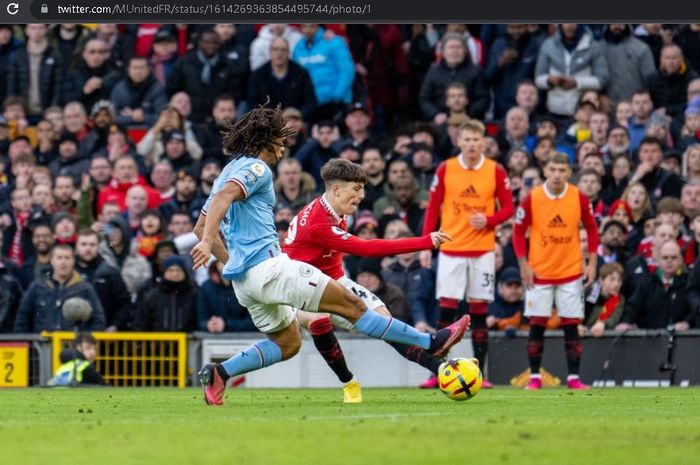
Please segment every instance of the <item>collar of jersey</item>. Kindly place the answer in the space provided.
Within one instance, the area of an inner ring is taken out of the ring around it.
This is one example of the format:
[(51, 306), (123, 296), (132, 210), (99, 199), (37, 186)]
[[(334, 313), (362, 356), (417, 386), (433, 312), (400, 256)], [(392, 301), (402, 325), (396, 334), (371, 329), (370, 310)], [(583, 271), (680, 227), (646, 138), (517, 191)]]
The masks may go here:
[(564, 197), (567, 193), (568, 189), (568, 183), (565, 183), (565, 187), (562, 192), (558, 195), (555, 195), (550, 192), (547, 185), (546, 180), (543, 184), (543, 188), (546, 196), (551, 199), (560, 199)]
[(325, 194), (323, 194), (320, 199), (321, 204), (326, 210), (336, 221), (339, 225), (341, 223), (343, 218), (337, 214), (330, 204), (327, 200)]
[(479, 170), (483, 165), (485, 161), (485, 156), (481, 153), (480, 159), (476, 166), (472, 168), (468, 167), (465, 163), (462, 156), (462, 152), (458, 157), (459, 162), (461, 166), (465, 169), (470, 170)]

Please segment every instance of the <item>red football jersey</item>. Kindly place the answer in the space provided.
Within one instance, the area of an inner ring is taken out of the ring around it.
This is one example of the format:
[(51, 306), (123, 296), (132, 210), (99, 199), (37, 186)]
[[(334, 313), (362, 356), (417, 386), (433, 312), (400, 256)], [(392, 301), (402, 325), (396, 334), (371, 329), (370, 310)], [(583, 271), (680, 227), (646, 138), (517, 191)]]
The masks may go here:
[(376, 239), (372, 240), (363, 240), (347, 232), (347, 224), (344, 218), (337, 214), (323, 196), (315, 199), (297, 214), (290, 224), (286, 238), (282, 247), (284, 252), (288, 254), (290, 258), (313, 265), (332, 278), (336, 280), (344, 276), (342, 265), (342, 254), (349, 254), (366, 257), (380, 257), (423, 250), (432, 248), (432, 240), (429, 235), (422, 237), (391, 240)]

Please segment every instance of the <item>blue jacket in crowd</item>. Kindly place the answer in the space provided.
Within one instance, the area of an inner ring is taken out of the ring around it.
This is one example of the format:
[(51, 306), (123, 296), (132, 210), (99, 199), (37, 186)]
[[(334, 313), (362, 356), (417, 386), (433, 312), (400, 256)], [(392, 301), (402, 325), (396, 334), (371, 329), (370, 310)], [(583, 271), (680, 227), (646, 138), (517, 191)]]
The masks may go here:
[(207, 280), (202, 285), (198, 294), (197, 309), (197, 317), (198, 329), (202, 331), (207, 331), (207, 323), (212, 316), (219, 316), (225, 321), (225, 332), (253, 332), (257, 331), (246, 308), (241, 305), (237, 300), (233, 288), (229, 285), (219, 284), (215, 283), (211, 280)]
[(296, 62), (303, 66), (310, 74), (316, 93), (317, 100), (319, 105), (335, 101), (340, 101), (350, 104), (352, 100), (352, 88), (355, 72), (353, 63), (348, 46), (341, 37), (334, 37), (328, 41), (324, 36), (324, 28), (319, 28), (310, 45), (305, 39), (300, 40), (295, 47), (292, 58)]

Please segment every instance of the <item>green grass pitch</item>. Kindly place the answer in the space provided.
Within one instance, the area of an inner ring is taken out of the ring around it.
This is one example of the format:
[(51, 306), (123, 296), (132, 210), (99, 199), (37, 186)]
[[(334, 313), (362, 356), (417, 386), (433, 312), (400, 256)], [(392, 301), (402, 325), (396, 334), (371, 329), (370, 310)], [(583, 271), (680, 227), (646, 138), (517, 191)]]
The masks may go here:
[(105, 389), (37, 389), (0, 391), (0, 463), (4, 465), (60, 465), (165, 464), (169, 465), (342, 464), (428, 464), (433, 465), (484, 464), (618, 464), (700, 464), (700, 389), (604, 389), (572, 393), (564, 389), (547, 389), (533, 393), (507, 388), (484, 391), (468, 402), (452, 402), (438, 392), (413, 389), (364, 389), (364, 404), (343, 405), (340, 389), (289, 390), (229, 389), (224, 408), (205, 407), (200, 389)]

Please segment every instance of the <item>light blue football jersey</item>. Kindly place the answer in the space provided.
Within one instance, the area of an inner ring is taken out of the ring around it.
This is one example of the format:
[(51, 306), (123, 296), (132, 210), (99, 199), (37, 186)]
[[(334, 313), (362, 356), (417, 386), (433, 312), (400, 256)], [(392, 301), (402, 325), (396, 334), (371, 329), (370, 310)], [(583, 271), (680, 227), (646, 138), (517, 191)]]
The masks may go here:
[(246, 198), (231, 204), (220, 226), (220, 230), (223, 234), (229, 254), (229, 260), (224, 267), (223, 274), (226, 279), (233, 280), (242, 278), (248, 269), (280, 253), (280, 247), (274, 221), (274, 213), (275, 197), (272, 173), (268, 165), (258, 158), (240, 157), (229, 162), (214, 182), (212, 190), (202, 210), (206, 214), (214, 196), (229, 182), (235, 182), (246, 192)]

